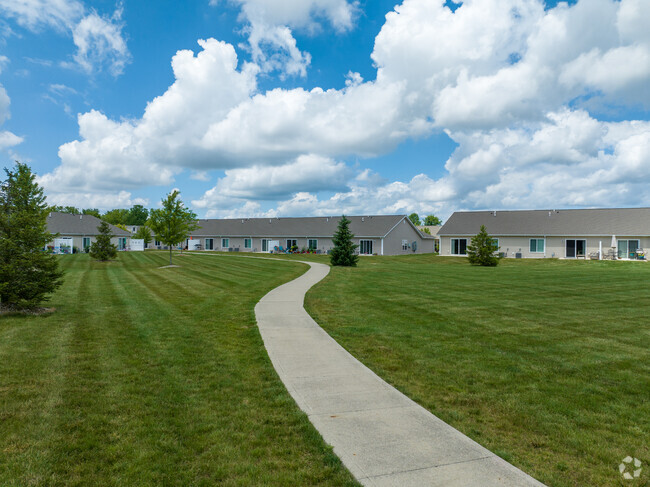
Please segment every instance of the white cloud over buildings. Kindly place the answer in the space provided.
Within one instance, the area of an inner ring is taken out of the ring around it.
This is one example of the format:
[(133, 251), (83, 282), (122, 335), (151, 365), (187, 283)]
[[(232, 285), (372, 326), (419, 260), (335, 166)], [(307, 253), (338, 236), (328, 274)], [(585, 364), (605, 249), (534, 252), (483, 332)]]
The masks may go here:
[[(533, 208), (551, 206), (603, 206), (648, 204), (650, 125), (647, 121), (612, 122), (598, 117), (610, 107), (650, 108), (650, 9), (646, 0), (581, 0), (571, 7), (564, 3), (547, 10), (539, 0), (466, 0), (454, 13), (440, 0), (405, 0), (391, 12), (375, 41), (372, 59), (378, 69), (376, 79), (365, 81), (351, 73), (345, 89), (275, 89), (260, 93), (256, 81), (261, 72), (272, 70), (301, 75), (308, 65), (306, 53), (300, 52), (289, 29), (333, 28), (342, 31), (352, 28), (357, 5), (343, 0), (284, 1), (238, 0), (247, 26), (253, 62), (240, 64), (234, 46), (213, 39), (201, 40), (199, 52), (179, 51), (172, 60), (175, 82), (163, 94), (151, 101), (140, 119), (114, 121), (94, 110), (79, 116), (80, 139), (60, 146), (61, 166), (40, 180), (51, 191), (113, 191), (153, 184), (169, 185), (180, 171), (226, 170), (226, 175), (194, 205), (216, 215), (234, 215), (241, 212), (268, 214), (256, 200), (266, 199), (278, 202), (270, 212), (278, 215), (450, 211), (457, 208)], [(459, 145), (445, 165), (446, 173), (438, 180), (422, 174), (408, 181), (381, 181), (381, 176), (362, 172), (341, 162), (349, 156), (370, 157), (388, 153), (409, 138), (424, 137), (443, 130)], [(263, 34), (255, 38), (255, 27), (286, 30), (284, 38)], [(330, 192), (323, 200), (317, 193)], [(276, 48), (264, 49), (264, 41)]]

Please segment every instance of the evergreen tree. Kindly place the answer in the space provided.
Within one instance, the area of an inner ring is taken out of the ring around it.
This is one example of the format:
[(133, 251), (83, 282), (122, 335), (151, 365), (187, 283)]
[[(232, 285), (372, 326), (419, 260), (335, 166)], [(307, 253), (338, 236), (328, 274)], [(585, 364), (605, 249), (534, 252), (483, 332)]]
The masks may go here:
[(337, 232), (334, 234), (333, 239), (334, 247), (331, 252), (330, 257), (330, 261), (333, 266), (356, 266), (359, 257), (355, 253), (356, 248), (358, 248), (358, 245), (351, 243), (354, 236), (349, 229), (350, 220), (348, 220), (344, 214), (338, 224)]
[(149, 219), (146, 224), (154, 233), (157, 239), (169, 247), (170, 266), (172, 263), (172, 246), (183, 242), (193, 230), (200, 228), (197, 224), (196, 219), (196, 214), (184, 206), (183, 202), (176, 198), (180, 195), (179, 191), (175, 190), (162, 200), (162, 208), (151, 210)]
[(63, 273), (59, 270), (57, 257), (44, 253), (44, 248), (55, 237), (47, 231), (47, 219), (49, 210), (43, 191), (34, 180), (35, 176), (26, 164), (16, 163), (15, 171), (11, 171), (5, 168), (7, 179), (0, 182), (0, 306), (20, 309), (31, 308), (48, 299), (47, 295), (55, 291), (62, 283)]
[(98, 227), (99, 234), (96, 238), (95, 242), (91, 244), (89, 253), (92, 258), (101, 261), (107, 261), (117, 257), (117, 249), (115, 245), (111, 243), (112, 235), (110, 227), (108, 223), (103, 220)]
[(500, 260), (495, 254), (499, 248), (495, 243), (493, 238), (489, 236), (484, 225), (482, 225), (478, 234), (471, 239), (471, 244), (467, 246), (466, 254), (467, 253), (469, 262), (474, 265), (491, 266), (496, 266)]

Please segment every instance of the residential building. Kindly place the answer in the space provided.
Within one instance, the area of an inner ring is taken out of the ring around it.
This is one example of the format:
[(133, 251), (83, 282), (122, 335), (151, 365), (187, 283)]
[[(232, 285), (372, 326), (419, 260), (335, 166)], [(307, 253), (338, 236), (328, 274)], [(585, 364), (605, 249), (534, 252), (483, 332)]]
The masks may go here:
[(496, 239), (500, 252), (504, 257), (527, 258), (550, 258), (573, 259), (588, 258), (635, 259), (644, 257), (643, 249), (650, 249), (650, 208), (610, 208), (606, 209), (536, 210), (512, 211), (478, 211), (456, 212), (451, 216), (438, 232), (441, 248), (441, 255), (464, 255), (472, 237), (479, 232), (481, 225), (485, 226), (489, 235)]
[[(91, 215), (79, 215), (57, 212), (52, 212), (48, 215), (47, 222), (47, 228), (50, 233), (59, 235), (47, 246), (52, 248), (55, 253), (72, 253), (74, 248), (76, 248), (83, 252), (87, 251), (90, 247), (91, 243), (95, 241), (98, 234), (98, 230), (101, 220)], [(121, 229), (115, 226), (109, 224), (113, 237), (110, 241), (120, 250), (128, 250), (131, 236), (130, 232)]]
[[(320, 253), (326, 253), (334, 247), (332, 238), (337, 229), (340, 217), (306, 217), (302, 218), (252, 218), (230, 219), (200, 219), (197, 224), (202, 227), (192, 232), (186, 244), (189, 249), (272, 253), (296, 246), (299, 249), (310, 249)], [(362, 255), (397, 255), (417, 253), (432, 253), (434, 249), (434, 238), (419, 231), (405, 215), (374, 215), (372, 216), (351, 216), (347, 217), (351, 222), (349, 228), (354, 237), (353, 242), (359, 246), (358, 253)]]

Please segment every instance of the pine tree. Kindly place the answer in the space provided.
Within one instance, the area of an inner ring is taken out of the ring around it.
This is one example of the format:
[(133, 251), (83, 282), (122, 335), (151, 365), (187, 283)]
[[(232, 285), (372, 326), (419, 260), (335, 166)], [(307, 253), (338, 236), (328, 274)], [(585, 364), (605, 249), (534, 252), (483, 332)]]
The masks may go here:
[(498, 265), (499, 259), (495, 254), (499, 248), (494, 242), (494, 239), (488, 235), (487, 231), (484, 225), (482, 225), (478, 234), (472, 238), (471, 243), (467, 248), (466, 253), (467, 253), (469, 262), (474, 265), (490, 266), (494, 266)]
[(63, 273), (59, 270), (57, 257), (44, 253), (44, 248), (55, 237), (47, 231), (47, 219), (49, 210), (43, 191), (34, 180), (35, 176), (26, 164), (17, 163), (14, 172), (4, 168), (8, 178), (0, 183), (0, 306), (19, 309), (34, 308), (43, 301), (62, 284)]
[(354, 236), (350, 231), (349, 228), (350, 221), (343, 215), (338, 224), (337, 232), (334, 234), (333, 239), (334, 247), (331, 252), (330, 257), (330, 261), (333, 266), (356, 266), (359, 257), (356, 255), (355, 251), (358, 245), (351, 243)]
[(101, 261), (107, 261), (117, 257), (117, 249), (115, 245), (111, 243), (112, 235), (110, 227), (108, 223), (102, 220), (98, 228), (99, 235), (96, 238), (95, 242), (91, 244), (89, 253), (91, 258)]

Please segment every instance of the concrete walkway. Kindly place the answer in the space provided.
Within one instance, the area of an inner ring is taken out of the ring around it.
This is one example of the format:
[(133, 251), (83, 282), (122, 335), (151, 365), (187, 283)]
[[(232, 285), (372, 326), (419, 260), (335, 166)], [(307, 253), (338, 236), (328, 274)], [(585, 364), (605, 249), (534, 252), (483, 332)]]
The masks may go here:
[(305, 292), (329, 273), (328, 265), (305, 262), (312, 267), (306, 274), (269, 292), (256, 306), (255, 311), (259, 328), (273, 365), (293, 398), (359, 482), (367, 486), (463, 486), (544, 486), (542, 484), (492, 453), (442, 421), (386, 383), (337, 344), (303, 309)]

